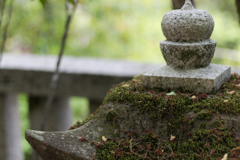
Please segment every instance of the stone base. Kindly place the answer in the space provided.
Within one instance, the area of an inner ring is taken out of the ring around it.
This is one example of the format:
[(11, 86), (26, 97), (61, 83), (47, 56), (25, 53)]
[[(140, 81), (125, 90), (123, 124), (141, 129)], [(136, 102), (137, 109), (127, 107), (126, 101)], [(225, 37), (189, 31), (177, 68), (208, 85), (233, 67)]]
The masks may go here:
[(231, 67), (227, 66), (214, 64), (210, 64), (210, 65), (204, 68), (192, 69), (175, 69), (172, 67), (166, 65), (159, 68), (155, 70), (147, 72), (144, 74), (142, 79), (143, 81), (143, 85), (145, 88), (158, 89), (173, 91), (189, 92), (206, 93), (211, 93), (216, 91), (220, 88), (223, 83), (230, 79), (231, 75)]

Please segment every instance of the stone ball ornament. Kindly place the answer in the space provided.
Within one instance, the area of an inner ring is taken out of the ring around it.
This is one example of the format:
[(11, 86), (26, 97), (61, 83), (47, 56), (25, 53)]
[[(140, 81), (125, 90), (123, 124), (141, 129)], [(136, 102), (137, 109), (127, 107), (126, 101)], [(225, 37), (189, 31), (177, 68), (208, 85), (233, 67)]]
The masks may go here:
[(196, 9), (193, 6), (191, 0), (186, 0), (184, 6), (179, 10), (174, 10), (166, 13), (162, 21), (162, 30), (167, 40), (161, 42), (160, 46), (163, 56), (166, 61), (167, 65), (176, 68), (180, 68), (187, 69), (207, 67), (211, 62), (212, 58), (213, 58), (216, 46), (216, 41), (209, 39), (212, 33), (214, 28), (214, 21), (211, 15), (205, 11)]

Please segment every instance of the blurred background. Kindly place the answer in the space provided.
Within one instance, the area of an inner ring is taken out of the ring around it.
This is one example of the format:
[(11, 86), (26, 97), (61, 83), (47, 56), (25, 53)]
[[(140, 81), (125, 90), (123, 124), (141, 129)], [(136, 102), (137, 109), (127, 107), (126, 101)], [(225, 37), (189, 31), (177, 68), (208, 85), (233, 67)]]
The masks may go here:
[[(159, 48), (159, 42), (165, 40), (160, 27), (161, 20), (166, 12), (172, 10), (172, 0), (123, 0), (119, 1), (107, 0), (81, 0), (76, 12), (69, 31), (69, 35), (64, 55), (80, 57), (95, 57), (111, 59), (121, 59), (149, 63), (162, 64), (164, 61)], [(47, 54), (58, 55), (66, 17), (64, 1), (54, 0), (49, 1), (48, 6), (44, 9), (40, 2), (36, 0), (19, 0), (14, 3), (11, 24), (10, 22), (8, 37), (6, 41), (5, 52), (9, 53), (26, 54), (39, 54), (43, 55)], [(229, 65), (237, 68), (240, 67), (240, 26), (236, 7), (235, 0), (195, 0), (196, 8), (205, 10), (213, 16), (215, 23), (215, 28), (211, 38), (217, 41), (217, 51), (212, 63)], [(76, 98), (71, 98), (71, 105), (74, 115), (74, 119), (73, 123), (78, 120), (82, 121), (89, 113), (89, 101), (85, 98)], [(29, 128), (27, 99), (26, 95), (19, 95), (22, 136), (24, 137), (25, 130)], [(27, 142), (23, 139), (22, 144), (26, 159), (28, 159), (31, 152), (31, 148)]]

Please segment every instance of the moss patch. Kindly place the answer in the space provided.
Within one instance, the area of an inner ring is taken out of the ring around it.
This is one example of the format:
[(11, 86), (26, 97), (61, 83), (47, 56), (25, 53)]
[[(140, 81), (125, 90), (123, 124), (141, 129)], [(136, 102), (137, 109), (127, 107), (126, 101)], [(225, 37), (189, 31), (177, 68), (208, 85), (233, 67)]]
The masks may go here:
[(81, 126), (82, 126), (88, 122), (93, 118), (97, 111), (96, 112), (91, 114), (83, 121), (82, 122), (78, 121), (67, 130), (72, 130), (80, 127)]
[(186, 142), (178, 142), (173, 138), (169, 141), (165, 141), (161, 140), (161, 137), (157, 137), (155, 134), (150, 131), (146, 131), (146, 135), (143, 137), (135, 133), (131, 133), (131, 136), (127, 139), (118, 138), (104, 142), (98, 144), (96, 158), (99, 159), (113, 159), (125, 160), (148, 159), (154, 160), (161, 159), (171, 160), (178, 159), (210, 159), (214, 160), (223, 158), (221, 157), (227, 153), (232, 157), (235, 157), (239, 154), (237, 154), (240, 150), (237, 146), (239, 145), (239, 140), (233, 137), (233, 133), (223, 129), (222, 130), (214, 129), (210, 130), (198, 129), (189, 134), (189, 140)]
[[(104, 101), (104, 105), (110, 102), (131, 103), (132, 108), (138, 108), (138, 114), (147, 113), (149, 117), (153, 122), (157, 122), (159, 119), (167, 119), (168, 124), (165, 131), (161, 134), (171, 135), (168, 140), (162, 140), (160, 134), (151, 132), (151, 130), (147, 129), (145, 134), (139, 137), (137, 133), (124, 131), (129, 136), (120, 137), (100, 143), (97, 147), (96, 159), (101, 159), (152, 159), (152, 160), (160, 158), (161, 159), (220, 159), (227, 153), (231, 157), (237, 157), (240, 150), (236, 147), (239, 145), (239, 141), (235, 134), (235, 125), (224, 125), (224, 120), (217, 118), (213, 121), (213, 117), (218, 117), (223, 114), (226, 114), (229, 119), (232, 115), (239, 116), (240, 110), (240, 86), (239, 75), (234, 74), (229, 81), (224, 84), (216, 93), (211, 95), (194, 93), (183, 93), (177, 92), (176, 95), (168, 96), (166, 92), (161, 92), (157, 90), (148, 90), (142, 87), (141, 76), (133, 79), (132, 81), (122, 83), (111, 89), (108, 93)], [(183, 116), (187, 113), (196, 114), (192, 118)], [(195, 129), (188, 133), (185, 127), (190, 126)], [(113, 113), (109, 114), (106, 119), (110, 116), (109, 120), (113, 118)], [(180, 127), (182, 133), (178, 133)], [(209, 120), (214, 123), (209, 124)]]
[(115, 121), (113, 120), (117, 118), (117, 116), (116, 112), (112, 111), (110, 111), (107, 113), (106, 120), (109, 121)]

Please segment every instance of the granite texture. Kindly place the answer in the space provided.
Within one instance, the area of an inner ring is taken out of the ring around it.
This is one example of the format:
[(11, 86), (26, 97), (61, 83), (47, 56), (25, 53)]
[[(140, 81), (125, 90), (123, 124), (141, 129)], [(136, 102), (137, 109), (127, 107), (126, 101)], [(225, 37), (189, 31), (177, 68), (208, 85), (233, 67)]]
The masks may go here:
[(175, 69), (171, 67), (166, 65), (155, 70), (148, 72), (144, 74), (142, 79), (143, 81), (143, 86), (147, 88), (158, 89), (174, 91), (190, 92), (205, 93), (211, 93), (216, 91), (220, 88), (223, 83), (230, 79), (231, 75), (231, 67), (222, 65), (210, 64), (210, 65), (204, 68), (185, 70), (187, 69)]
[(166, 64), (175, 68), (199, 68), (208, 66), (211, 62), (212, 58), (213, 58), (216, 46), (216, 42), (213, 40), (209, 39), (202, 42), (194, 43), (179, 42), (163, 41), (160, 43), (160, 47), (165, 60), (168, 63)]
[(167, 40), (177, 42), (194, 42), (201, 41), (205, 39), (209, 39), (213, 31), (214, 27), (214, 21), (211, 15), (207, 12), (203, 10), (199, 10), (194, 8), (190, 0), (186, 0), (185, 4), (182, 9), (178, 10), (174, 10), (167, 13), (165, 15), (162, 21), (162, 29), (164, 34), (167, 39)]

